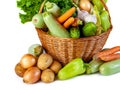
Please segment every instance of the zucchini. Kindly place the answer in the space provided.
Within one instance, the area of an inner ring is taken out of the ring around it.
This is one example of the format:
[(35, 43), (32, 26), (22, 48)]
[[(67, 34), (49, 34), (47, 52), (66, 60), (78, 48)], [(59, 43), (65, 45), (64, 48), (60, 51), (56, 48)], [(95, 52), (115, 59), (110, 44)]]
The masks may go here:
[(43, 15), (42, 13), (43, 19), (49, 30), (51, 35), (62, 38), (70, 38), (70, 35), (68, 31), (55, 19), (52, 14), (48, 12), (44, 12)]
[(120, 72), (120, 59), (116, 59), (116, 60), (108, 62), (105, 63), (100, 66), (99, 70), (102, 75), (110, 75)]
[(100, 16), (101, 20), (101, 25), (103, 28), (103, 30), (104, 32), (108, 30), (109, 29), (111, 24), (110, 23), (109, 13), (105, 10), (103, 11), (102, 12)]
[(99, 59), (94, 59), (87, 64), (86, 74), (92, 74), (98, 72), (99, 70), (100, 65), (101, 65), (105, 62)]

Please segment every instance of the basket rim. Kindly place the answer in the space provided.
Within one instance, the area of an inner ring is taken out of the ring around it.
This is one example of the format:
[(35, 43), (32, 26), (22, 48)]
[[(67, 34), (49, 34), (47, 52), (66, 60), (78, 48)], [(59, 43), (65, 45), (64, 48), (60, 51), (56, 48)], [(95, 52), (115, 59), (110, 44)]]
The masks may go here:
[(49, 33), (48, 35), (46, 31), (45, 33), (42, 29), (36, 28), (34, 29), (36, 29), (38, 33), (42, 33), (43, 34), (47, 36), (45, 37), (49, 37), (63, 40), (91, 40), (91, 39), (95, 40), (100, 38), (106, 34), (111, 32), (113, 27), (112, 28), (112, 24), (111, 26), (107, 31), (102, 33), (99, 35), (86, 37), (76, 38), (62, 38), (50, 35)]

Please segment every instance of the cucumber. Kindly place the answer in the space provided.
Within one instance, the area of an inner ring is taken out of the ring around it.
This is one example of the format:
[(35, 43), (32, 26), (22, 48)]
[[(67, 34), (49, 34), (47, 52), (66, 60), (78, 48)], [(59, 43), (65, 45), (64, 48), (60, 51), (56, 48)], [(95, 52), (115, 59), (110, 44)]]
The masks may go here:
[(116, 59), (116, 60), (108, 62), (105, 63), (100, 66), (99, 71), (102, 75), (110, 75), (120, 72), (120, 59)]
[(45, 23), (47, 26), (49, 30), (51, 35), (62, 38), (70, 38), (70, 35), (68, 31), (55, 19), (52, 14), (48, 12), (44, 12), (42, 15)]

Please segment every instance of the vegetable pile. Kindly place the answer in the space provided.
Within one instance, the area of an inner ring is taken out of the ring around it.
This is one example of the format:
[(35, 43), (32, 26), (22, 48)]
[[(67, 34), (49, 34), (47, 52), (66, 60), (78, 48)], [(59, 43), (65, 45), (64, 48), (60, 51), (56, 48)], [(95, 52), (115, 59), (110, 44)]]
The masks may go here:
[[(106, 10), (104, 5), (101, 0), (20, 0), (18, 1), (17, 2), (17, 7), (18, 7), (25, 12), (23, 13), (19, 13), (20, 18), (22, 23), (25, 23), (30, 21), (34, 24), (35, 28), (37, 28), (44, 31), (53, 36), (59, 37), (62, 38), (77, 38), (88, 37), (92, 36), (99, 35), (104, 32), (105, 32), (110, 29), (111, 24), (109, 12)], [(70, 79), (70, 78), (84, 74), (92, 74), (98, 72), (102, 75), (111, 75), (120, 72), (120, 55), (119, 50), (120, 52), (120, 46), (116, 46), (111, 48), (104, 49), (93, 56), (92, 59), (89, 63), (85, 63), (83, 59), (79, 57), (72, 59), (71, 62), (67, 63), (66, 65), (62, 65), (59, 61), (55, 60), (52, 56), (45, 52), (44, 54), (43, 49), (44, 51), (43, 47), (39, 44), (32, 44), (28, 49), (28, 53), (24, 54), (21, 58), (19, 62), (15, 65), (15, 73), (19, 76), (23, 78), (23, 82), (31, 84), (41, 81), (47, 83), (48, 83), (52, 82), (57, 79), (61, 80)], [(106, 3), (108, 1), (106, 0), (102, 1)]]
[(56, 60), (53, 59), (52, 56), (46, 53), (43, 53), (43, 49), (41, 45), (37, 44), (35, 44), (31, 45), (28, 49), (28, 53), (24, 54), (21, 58), (19, 62), (15, 65), (15, 71), (16, 75), (23, 78), (23, 82), (26, 83), (32, 84), (40, 81), (47, 83), (53, 82), (55, 79), (58, 72), (62, 67), (62, 64)]
[(120, 46), (116, 46), (108, 49), (103, 49), (103, 50), (99, 52), (94, 55), (92, 60), (88, 63), (85, 63), (82, 58), (76, 58), (72, 60), (68, 64), (64, 65), (63, 65), (58, 61), (53, 59), (52, 56), (46, 53), (43, 53), (43, 49), (41, 45), (37, 44), (32, 44), (28, 49), (28, 53), (23, 55), (20, 60), (15, 66), (15, 72), (18, 76), (23, 78), (23, 82), (31, 84), (36, 83), (41, 81), (45, 83), (50, 83), (54, 81), (59, 79), (60, 80), (64, 80), (72, 78), (76, 76), (79, 76), (85, 74), (91, 74), (99, 72), (101, 75), (105, 75), (106, 76), (115, 74), (120, 72), (120, 55), (119, 50), (120, 52)]
[[(34, 24), (35, 27), (48, 32), (50, 35), (59, 37), (64, 38), (77, 38), (93, 36), (98, 35), (102, 33), (107, 31), (110, 27), (111, 26), (109, 13), (105, 8), (101, 0), (43, 0), (38, 0), (33, 1), (29, 0), (19, 0), (21, 1), (17, 1), (17, 6), (26, 13), (24, 14), (20, 13), (21, 22), (24, 23), (30, 21)], [(105, 1), (106, 3), (106, 0)]]

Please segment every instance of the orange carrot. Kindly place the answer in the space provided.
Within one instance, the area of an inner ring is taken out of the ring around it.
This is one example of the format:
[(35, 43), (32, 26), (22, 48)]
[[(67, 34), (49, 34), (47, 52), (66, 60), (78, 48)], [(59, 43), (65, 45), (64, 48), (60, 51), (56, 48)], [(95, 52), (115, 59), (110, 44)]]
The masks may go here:
[(77, 8), (73, 7), (71, 8), (62, 15), (59, 17), (57, 19), (59, 23), (63, 23), (65, 21), (70, 17), (72, 16), (76, 9)]
[(94, 57), (96, 58), (100, 58), (100, 57), (109, 55), (114, 53), (118, 51), (120, 51), (120, 46), (116, 46), (114, 47), (113, 47), (109, 49), (99, 52), (97, 54), (96, 53)]
[(112, 54), (105, 56), (101, 56), (100, 59), (104, 61), (110, 61), (118, 59), (120, 59), (120, 53), (115, 53), (117, 54)]
[(69, 18), (65, 21), (63, 25), (65, 28), (69, 28), (70, 25), (73, 24), (74, 20), (74, 17), (71, 17)]

